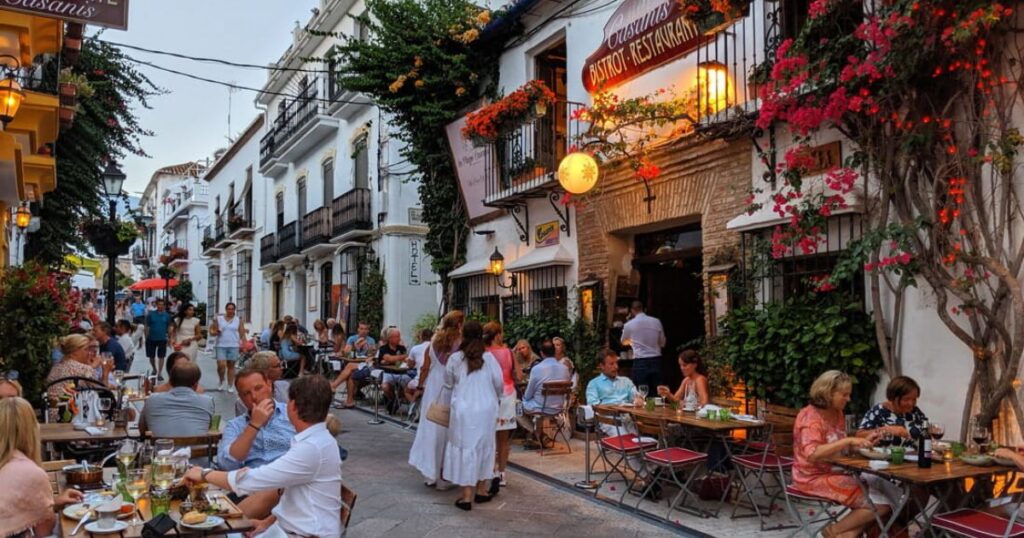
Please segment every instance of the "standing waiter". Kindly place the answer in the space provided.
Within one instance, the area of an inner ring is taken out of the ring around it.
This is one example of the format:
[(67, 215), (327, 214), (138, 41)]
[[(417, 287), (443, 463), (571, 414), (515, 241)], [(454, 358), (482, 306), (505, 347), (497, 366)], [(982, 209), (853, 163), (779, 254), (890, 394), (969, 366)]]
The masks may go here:
[(660, 380), (661, 359), (662, 349), (666, 343), (666, 339), (661, 322), (656, 318), (646, 315), (643, 303), (634, 300), (631, 306), (631, 319), (624, 324), (621, 340), (623, 344), (631, 346), (634, 358), (631, 373), (631, 378), (636, 386), (646, 385), (651, 389), (657, 387)]

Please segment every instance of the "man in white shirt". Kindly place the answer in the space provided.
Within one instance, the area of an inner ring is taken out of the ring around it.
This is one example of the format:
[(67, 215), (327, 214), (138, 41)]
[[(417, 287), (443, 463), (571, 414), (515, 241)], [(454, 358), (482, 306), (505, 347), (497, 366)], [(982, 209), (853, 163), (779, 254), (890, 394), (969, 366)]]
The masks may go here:
[(186, 473), (185, 479), (188, 484), (208, 482), (222, 488), (229, 489), (239, 495), (247, 495), (266, 490), (284, 489), (280, 501), (274, 508), (270, 517), (258, 521), (251, 535), (259, 535), (266, 532), (268, 536), (290, 535), (335, 538), (341, 535), (340, 511), (341, 507), (341, 462), (337, 442), (328, 431), (324, 422), (328, 414), (333, 397), (330, 383), (321, 376), (303, 376), (291, 382), (287, 407), (288, 418), (297, 432), (288, 451), (276, 460), (254, 469), (243, 468), (235, 471), (226, 472), (194, 467)]
[(114, 328), (118, 341), (123, 349), (129, 365), (129, 369), (134, 357), (137, 349), (133, 337), (134, 328), (130, 321), (122, 319), (117, 322)]
[(661, 361), (662, 349), (667, 342), (661, 322), (656, 318), (649, 316), (645, 313), (643, 303), (634, 300), (631, 307), (631, 319), (624, 324), (621, 340), (623, 344), (631, 346), (633, 353), (633, 363), (630, 377), (636, 386), (645, 385), (652, 391), (659, 385), (661, 371)]

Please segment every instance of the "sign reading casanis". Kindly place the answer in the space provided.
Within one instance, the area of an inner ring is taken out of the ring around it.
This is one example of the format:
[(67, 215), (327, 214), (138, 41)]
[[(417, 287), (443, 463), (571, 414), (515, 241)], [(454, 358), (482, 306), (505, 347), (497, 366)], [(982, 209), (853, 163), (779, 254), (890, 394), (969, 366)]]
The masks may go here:
[(696, 24), (686, 18), (677, 0), (625, 0), (605, 25), (602, 45), (586, 60), (583, 69), (584, 87), (590, 92), (611, 87), (640, 75), (688, 53), (711, 38), (704, 36)]
[(19, 11), (41, 16), (126, 30), (128, 19), (128, 0), (0, 0), (0, 9)]

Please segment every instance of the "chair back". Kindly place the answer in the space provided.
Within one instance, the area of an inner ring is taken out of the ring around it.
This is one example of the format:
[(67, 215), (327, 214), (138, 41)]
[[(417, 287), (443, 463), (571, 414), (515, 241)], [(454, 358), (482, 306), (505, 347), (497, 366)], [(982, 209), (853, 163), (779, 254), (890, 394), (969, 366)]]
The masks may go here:
[(542, 384), (541, 388), (542, 402), (541, 414), (557, 414), (561, 412), (565, 409), (568, 402), (568, 397), (572, 392), (572, 381), (549, 381)]
[(168, 436), (156, 436), (150, 431), (145, 432), (145, 438), (154, 441), (162, 439), (173, 440), (175, 448), (186, 447), (191, 447), (191, 458), (196, 458), (207, 457), (207, 466), (213, 466), (215, 456), (217, 455), (219, 444), (222, 438), (222, 432), (218, 431), (211, 431), (204, 435), (172, 437)]
[(765, 402), (758, 402), (763, 408), (765, 412), (765, 420), (771, 427), (770, 434), (770, 441), (775, 447), (774, 451), (777, 455), (784, 456), (791, 456), (793, 451), (793, 430), (796, 417), (799, 413), (798, 409), (772, 404)]
[[(667, 446), (667, 441), (662, 421), (648, 418), (634, 417), (633, 421), (637, 432), (637, 436), (641, 454)], [(646, 447), (643, 443), (638, 440), (642, 437), (651, 437), (658, 442), (655, 446)]]
[(342, 507), (340, 513), (341, 524), (343, 529), (347, 529), (351, 518), (352, 512), (356, 503), (357, 495), (354, 491), (342, 484), (340, 496), (341, 494)]
[[(596, 407), (594, 407), (594, 419), (597, 425), (605, 425), (613, 427), (616, 431), (615, 436), (622, 435), (625, 431), (621, 418), (616, 413)], [(599, 436), (600, 436), (603, 431), (599, 426), (596, 430)]]
[(76, 460), (58, 460), (42, 462), (40, 465), (47, 474), (53, 493), (57, 494), (59, 493), (60, 483), (59, 481), (63, 468), (67, 466), (76, 464)]

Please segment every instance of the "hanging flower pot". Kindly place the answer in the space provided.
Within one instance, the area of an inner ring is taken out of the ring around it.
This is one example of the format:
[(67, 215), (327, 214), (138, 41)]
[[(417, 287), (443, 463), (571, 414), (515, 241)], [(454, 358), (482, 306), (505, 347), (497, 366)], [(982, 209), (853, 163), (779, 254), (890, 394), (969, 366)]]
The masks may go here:
[(120, 256), (128, 253), (130, 248), (137, 238), (137, 235), (129, 237), (125, 234), (121, 222), (113, 222), (103, 219), (92, 219), (82, 224), (82, 232), (84, 237), (93, 247), (96, 253), (105, 256)]

